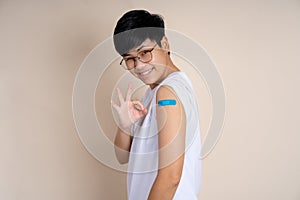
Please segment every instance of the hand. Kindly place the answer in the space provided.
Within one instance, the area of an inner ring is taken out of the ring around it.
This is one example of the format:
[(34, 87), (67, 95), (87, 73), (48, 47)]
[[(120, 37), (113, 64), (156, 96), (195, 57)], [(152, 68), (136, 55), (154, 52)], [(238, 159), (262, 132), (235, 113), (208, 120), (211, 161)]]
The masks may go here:
[(119, 123), (118, 125), (121, 130), (127, 133), (130, 133), (131, 129), (131, 127), (138, 119), (147, 114), (147, 110), (140, 101), (137, 100), (131, 101), (132, 91), (132, 85), (133, 84), (129, 83), (125, 101), (121, 93), (119, 88), (116, 89), (117, 91), (120, 105), (119, 106), (115, 104), (112, 99), (111, 101), (113, 108), (117, 111), (119, 119)]

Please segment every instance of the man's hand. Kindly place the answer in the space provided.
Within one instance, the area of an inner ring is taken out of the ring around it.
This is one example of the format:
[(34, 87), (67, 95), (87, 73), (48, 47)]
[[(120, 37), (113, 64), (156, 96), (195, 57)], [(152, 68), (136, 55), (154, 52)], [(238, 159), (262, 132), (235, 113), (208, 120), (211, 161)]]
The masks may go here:
[(130, 133), (131, 128), (132, 124), (136, 122), (138, 119), (147, 114), (147, 110), (140, 101), (136, 100), (131, 101), (132, 91), (132, 85), (133, 84), (129, 83), (125, 101), (121, 93), (119, 88), (116, 89), (117, 91), (120, 105), (119, 106), (115, 104), (113, 100), (111, 100), (112, 105), (115, 110), (117, 111), (119, 119), (119, 123), (118, 125), (121, 130), (127, 133)]

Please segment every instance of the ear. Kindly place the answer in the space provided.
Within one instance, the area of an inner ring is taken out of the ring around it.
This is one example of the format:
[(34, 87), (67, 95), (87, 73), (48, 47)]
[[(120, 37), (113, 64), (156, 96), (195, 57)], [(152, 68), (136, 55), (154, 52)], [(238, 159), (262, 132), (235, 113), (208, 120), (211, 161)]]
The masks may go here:
[(166, 53), (170, 51), (170, 49), (167, 37), (165, 36), (164, 35), (161, 41), (161, 48), (166, 51)]

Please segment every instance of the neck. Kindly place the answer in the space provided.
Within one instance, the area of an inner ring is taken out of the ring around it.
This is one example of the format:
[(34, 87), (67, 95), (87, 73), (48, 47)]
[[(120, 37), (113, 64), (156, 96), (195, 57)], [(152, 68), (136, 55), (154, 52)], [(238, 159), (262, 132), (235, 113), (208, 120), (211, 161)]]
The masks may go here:
[(166, 68), (166, 70), (160, 82), (158, 83), (156, 83), (150, 84), (151, 91), (152, 90), (163, 80), (170, 74), (174, 72), (180, 71), (179, 68), (176, 67), (176, 64), (175, 66), (171, 59), (169, 59), (167, 64), (168, 64)]

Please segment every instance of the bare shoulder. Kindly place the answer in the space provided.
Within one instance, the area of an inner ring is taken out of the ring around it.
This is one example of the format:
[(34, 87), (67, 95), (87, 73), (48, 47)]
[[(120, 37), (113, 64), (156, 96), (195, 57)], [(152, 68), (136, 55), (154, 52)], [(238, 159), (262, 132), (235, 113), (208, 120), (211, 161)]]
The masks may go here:
[(164, 85), (162, 86), (157, 90), (156, 97), (156, 101), (158, 102), (159, 100), (168, 99), (174, 99), (179, 100), (179, 99), (174, 90), (169, 86)]

